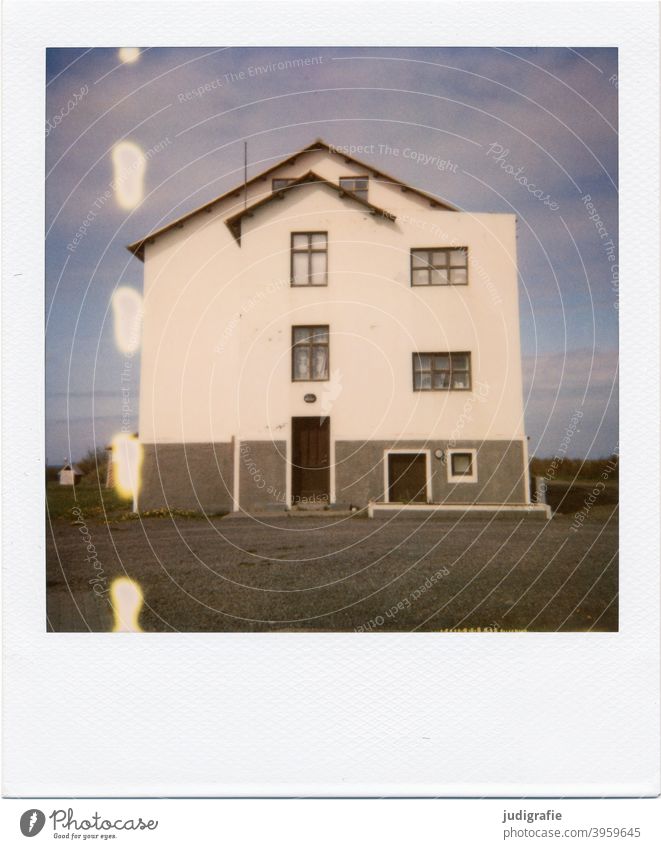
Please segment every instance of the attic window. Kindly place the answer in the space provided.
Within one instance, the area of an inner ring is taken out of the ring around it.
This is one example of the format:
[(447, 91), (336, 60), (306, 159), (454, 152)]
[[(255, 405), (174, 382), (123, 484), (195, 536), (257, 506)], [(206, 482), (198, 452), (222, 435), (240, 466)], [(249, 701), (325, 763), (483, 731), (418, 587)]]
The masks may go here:
[(272, 191), (275, 192), (286, 188), (295, 182), (297, 178), (276, 178), (272, 180)]
[(366, 176), (360, 176), (358, 177), (350, 177), (340, 178), (339, 183), (341, 188), (351, 192), (364, 201), (368, 201), (368, 190), (369, 178)]

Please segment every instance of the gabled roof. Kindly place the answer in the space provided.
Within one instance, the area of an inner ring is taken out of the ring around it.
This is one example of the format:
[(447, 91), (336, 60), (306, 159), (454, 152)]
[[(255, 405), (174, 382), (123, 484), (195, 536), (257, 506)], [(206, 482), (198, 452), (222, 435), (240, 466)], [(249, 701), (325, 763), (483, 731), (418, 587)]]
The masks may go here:
[(282, 200), (290, 192), (298, 187), (306, 185), (323, 185), (338, 193), (341, 198), (345, 198), (360, 205), (368, 210), (373, 215), (378, 215), (391, 221), (397, 220), (395, 215), (363, 199), (354, 193), (332, 182), (321, 177), (312, 171), (308, 171), (303, 177), (298, 178), (287, 186), (273, 192), (269, 195), (237, 213), (229, 218), (225, 222), (231, 231), (235, 239), (240, 242), (241, 234), (241, 222), (244, 217), (252, 217), (256, 210), (276, 200)]
[(67, 462), (59, 471), (61, 472), (66, 471), (70, 471), (77, 475), (83, 475), (83, 473), (78, 467)]
[[(294, 164), (299, 157), (307, 153), (322, 150), (342, 158), (345, 162), (354, 164), (359, 166), (376, 178), (400, 187), (403, 192), (410, 192), (429, 202), (431, 207), (445, 209), (451, 211), (460, 211), (448, 202), (406, 184), (383, 171), (367, 164), (343, 152), (335, 146), (331, 146), (321, 139), (318, 139), (291, 156), (286, 157), (248, 180), (245, 185), (251, 185), (260, 180), (266, 180), (271, 173), (284, 166)], [(213, 206), (232, 196), (239, 198), (245, 186), (241, 183), (228, 191), (164, 226), (127, 246), (127, 249), (140, 259), (144, 259), (144, 245), (176, 227), (182, 228), (185, 221), (203, 211), (211, 212)], [(353, 194), (344, 190), (347, 195)]]

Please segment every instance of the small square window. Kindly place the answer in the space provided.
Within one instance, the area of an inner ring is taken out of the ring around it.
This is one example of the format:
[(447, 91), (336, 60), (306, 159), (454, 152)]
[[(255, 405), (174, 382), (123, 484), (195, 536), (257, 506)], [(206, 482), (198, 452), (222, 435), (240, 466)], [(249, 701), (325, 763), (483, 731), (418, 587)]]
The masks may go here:
[(452, 471), (452, 476), (461, 475), (468, 475), (472, 474), (472, 455), (469, 453), (454, 453), (451, 455)]
[(448, 449), (447, 457), (448, 483), (473, 483), (477, 482), (477, 465), (476, 450), (472, 449)]
[(286, 188), (296, 182), (297, 178), (276, 178), (272, 180), (272, 191), (274, 192), (279, 191)]

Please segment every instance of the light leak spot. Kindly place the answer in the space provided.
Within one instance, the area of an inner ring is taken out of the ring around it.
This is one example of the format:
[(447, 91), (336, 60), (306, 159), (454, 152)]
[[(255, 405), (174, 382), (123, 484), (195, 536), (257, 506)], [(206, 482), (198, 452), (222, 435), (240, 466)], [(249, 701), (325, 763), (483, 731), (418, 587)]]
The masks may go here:
[(137, 510), (137, 497), (140, 486), (140, 477), (143, 453), (142, 446), (136, 436), (126, 433), (120, 433), (114, 437), (111, 444), (112, 448), (113, 478), (115, 488), (120, 496), (133, 499), (133, 511)]
[(123, 63), (131, 64), (137, 61), (140, 55), (140, 48), (134, 47), (123, 47), (118, 50), (119, 60)]
[(136, 290), (126, 286), (121, 286), (116, 289), (112, 297), (112, 305), (114, 324), (115, 341), (119, 350), (126, 355), (134, 354), (140, 347), (142, 316), (142, 296)]
[(113, 633), (136, 633), (142, 631), (139, 624), (139, 617), (143, 602), (143, 595), (140, 585), (135, 581), (126, 577), (119, 577), (112, 582), (110, 590), (110, 597), (114, 618)]
[(112, 152), (112, 159), (114, 172), (113, 185), (117, 202), (120, 207), (128, 210), (137, 207), (142, 201), (144, 194), (144, 176), (146, 168), (146, 158), (141, 148), (135, 143), (128, 141), (121, 141), (114, 145)]

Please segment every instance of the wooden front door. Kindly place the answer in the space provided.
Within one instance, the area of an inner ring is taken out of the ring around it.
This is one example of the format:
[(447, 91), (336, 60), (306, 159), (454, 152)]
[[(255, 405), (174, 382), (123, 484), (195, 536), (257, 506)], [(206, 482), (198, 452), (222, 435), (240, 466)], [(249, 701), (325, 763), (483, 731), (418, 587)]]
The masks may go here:
[(330, 419), (317, 417), (292, 417), (292, 501), (294, 505), (301, 503), (330, 502)]
[(390, 502), (408, 503), (413, 502), (427, 502), (427, 484), (426, 455), (417, 453), (390, 453), (388, 457), (388, 497)]

